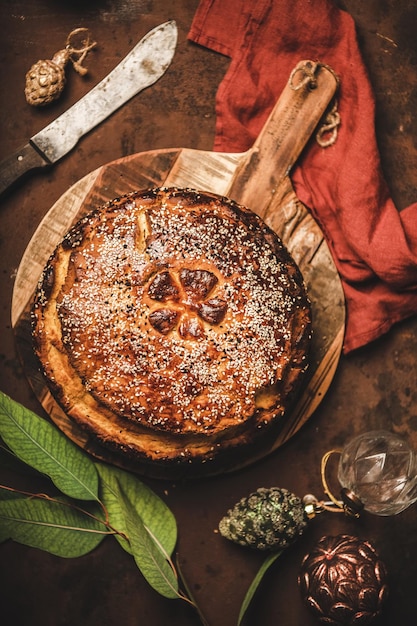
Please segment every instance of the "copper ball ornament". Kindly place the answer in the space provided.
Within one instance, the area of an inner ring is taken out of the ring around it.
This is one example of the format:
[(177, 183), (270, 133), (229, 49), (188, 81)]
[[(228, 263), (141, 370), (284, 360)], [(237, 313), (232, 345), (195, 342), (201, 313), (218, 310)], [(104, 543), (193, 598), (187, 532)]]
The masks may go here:
[(386, 568), (369, 542), (349, 535), (323, 536), (311, 552), (304, 557), (298, 581), (301, 593), (305, 602), (318, 619), (319, 623), (329, 626), (365, 626), (372, 623), (381, 614), (388, 592)]

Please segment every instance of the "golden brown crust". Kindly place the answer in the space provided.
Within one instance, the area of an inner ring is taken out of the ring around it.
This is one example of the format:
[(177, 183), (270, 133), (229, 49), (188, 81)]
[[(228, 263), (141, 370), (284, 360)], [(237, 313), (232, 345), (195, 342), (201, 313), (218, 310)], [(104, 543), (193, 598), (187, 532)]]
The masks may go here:
[(34, 346), (51, 392), (70, 418), (94, 435), (102, 443), (135, 459), (169, 464), (192, 460), (204, 461), (226, 450), (246, 447), (285, 414), (306, 368), (311, 326), (311, 312), (300, 272), (277, 236), (253, 213), (231, 201), (213, 194), (181, 189), (156, 189), (132, 193), (101, 208), (81, 220), (57, 247), (45, 269), (36, 294), (33, 310)]

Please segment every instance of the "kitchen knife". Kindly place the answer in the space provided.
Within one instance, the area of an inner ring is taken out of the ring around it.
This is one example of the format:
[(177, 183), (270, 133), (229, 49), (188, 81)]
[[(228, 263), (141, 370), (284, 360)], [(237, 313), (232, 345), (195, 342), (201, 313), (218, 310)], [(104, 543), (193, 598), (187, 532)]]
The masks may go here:
[(177, 41), (177, 29), (175, 21), (170, 20), (156, 27), (144, 36), (141, 40), (121, 62), (98, 84), (59, 117), (31, 138), (28, 143), (16, 151), (0, 163), (0, 195), (28, 171), (53, 164), (74, 148), (80, 138), (100, 123), (139, 92), (157, 81), (164, 73), (170, 64), (174, 54)]

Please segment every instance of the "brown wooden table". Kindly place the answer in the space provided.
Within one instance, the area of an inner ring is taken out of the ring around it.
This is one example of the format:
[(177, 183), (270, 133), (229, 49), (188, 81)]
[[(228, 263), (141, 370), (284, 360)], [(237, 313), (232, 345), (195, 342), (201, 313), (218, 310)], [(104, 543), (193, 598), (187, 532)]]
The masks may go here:
[[(117, 63), (149, 29), (168, 19), (175, 19), (179, 28), (179, 41), (174, 61), (165, 76), (84, 138), (76, 149), (47, 172), (36, 173), (0, 201), (1, 314), (0, 389), (39, 414), (44, 414), (25, 377), (15, 347), (10, 315), (14, 278), (24, 252), (41, 219), (70, 186), (103, 164), (139, 152), (169, 148), (212, 149), (215, 119), (214, 106), (216, 90), (228, 66), (228, 59), (185, 41), (198, 0), (156, 0), (152, 3), (117, 0), (85, 3), (44, 0), (3, 0), (0, 6), (1, 25), (1, 129), (0, 158), (9, 154), (85, 93)], [(321, 496), (320, 459), (327, 450), (342, 446), (353, 434), (380, 427), (404, 433), (417, 445), (417, 317), (404, 322), (374, 344), (341, 359), (329, 390), (310, 420), (286, 444), (269, 457), (234, 474), (187, 483), (147, 481), (163, 497), (176, 516), (179, 530), (178, 559), (183, 573), (210, 626), (233, 626), (245, 593), (264, 556), (227, 543), (215, 532), (219, 519), (234, 502), (259, 486), (283, 486), (302, 496), (309, 491)], [(98, 549), (80, 559), (66, 560), (10, 542), (0, 544), (0, 623), (9, 626), (83, 626), (135, 624), (197, 626), (199, 617), (183, 603), (162, 599), (148, 587), (130, 557), (112, 540), (106, 540)], [(384, 170), (399, 210), (417, 199), (417, 151), (414, 115), (417, 103), (416, 47), (417, 11), (414, 0), (388, 0), (384, 3), (346, 0), (342, 4), (356, 19), (360, 43), (377, 99), (377, 133)], [(353, 533), (373, 542), (390, 571), (391, 594), (381, 625), (414, 625), (417, 603), (414, 587), (417, 574), (416, 505), (395, 518), (382, 518), (365, 514), (357, 521), (331, 514), (318, 516), (302, 539), (273, 565), (248, 615), (248, 625), (313, 626), (315, 622), (302, 603), (296, 581), (302, 557), (323, 534)], [(42, 110), (29, 107), (24, 100), (24, 75), (31, 64), (62, 48), (69, 32), (76, 26), (89, 26), (100, 46), (87, 59), (89, 74), (84, 80), (69, 69), (67, 87), (58, 103)], [(3, 473), (1, 481), (18, 483), (36, 491), (42, 487), (35, 480)]]

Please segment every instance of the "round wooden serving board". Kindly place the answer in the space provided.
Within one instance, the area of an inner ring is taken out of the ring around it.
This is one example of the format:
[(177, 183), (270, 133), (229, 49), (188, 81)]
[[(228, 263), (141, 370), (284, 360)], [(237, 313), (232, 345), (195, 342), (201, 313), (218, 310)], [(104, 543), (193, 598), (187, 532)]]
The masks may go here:
[(295, 195), (288, 174), (333, 98), (338, 83), (330, 69), (319, 66), (314, 90), (307, 84), (295, 90), (289, 83), (280, 98), (254, 146), (243, 154), (229, 154), (180, 149), (156, 150), (132, 155), (109, 163), (88, 174), (69, 189), (49, 210), (28, 245), (17, 272), (12, 301), (12, 324), (16, 337), (18, 350), (28, 379), (42, 405), (53, 421), (74, 441), (96, 457), (123, 466), (123, 460), (100, 448), (82, 431), (73, 424), (55, 402), (44, 384), (32, 347), (30, 320), (31, 303), (38, 280), (51, 253), (70, 227), (87, 212), (130, 191), (153, 187), (183, 187), (212, 192), (229, 197), (258, 213), (282, 239), (302, 271), (313, 310), (313, 336), (312, 357), (305, 389), (292, 413), (283, 420), (279, 432), (268, 453), (282, 445), (311, 417), (331, 383), (341, 353), (345, 321), (345, 311), (343, 293), (338, 274), (320, 228)]

